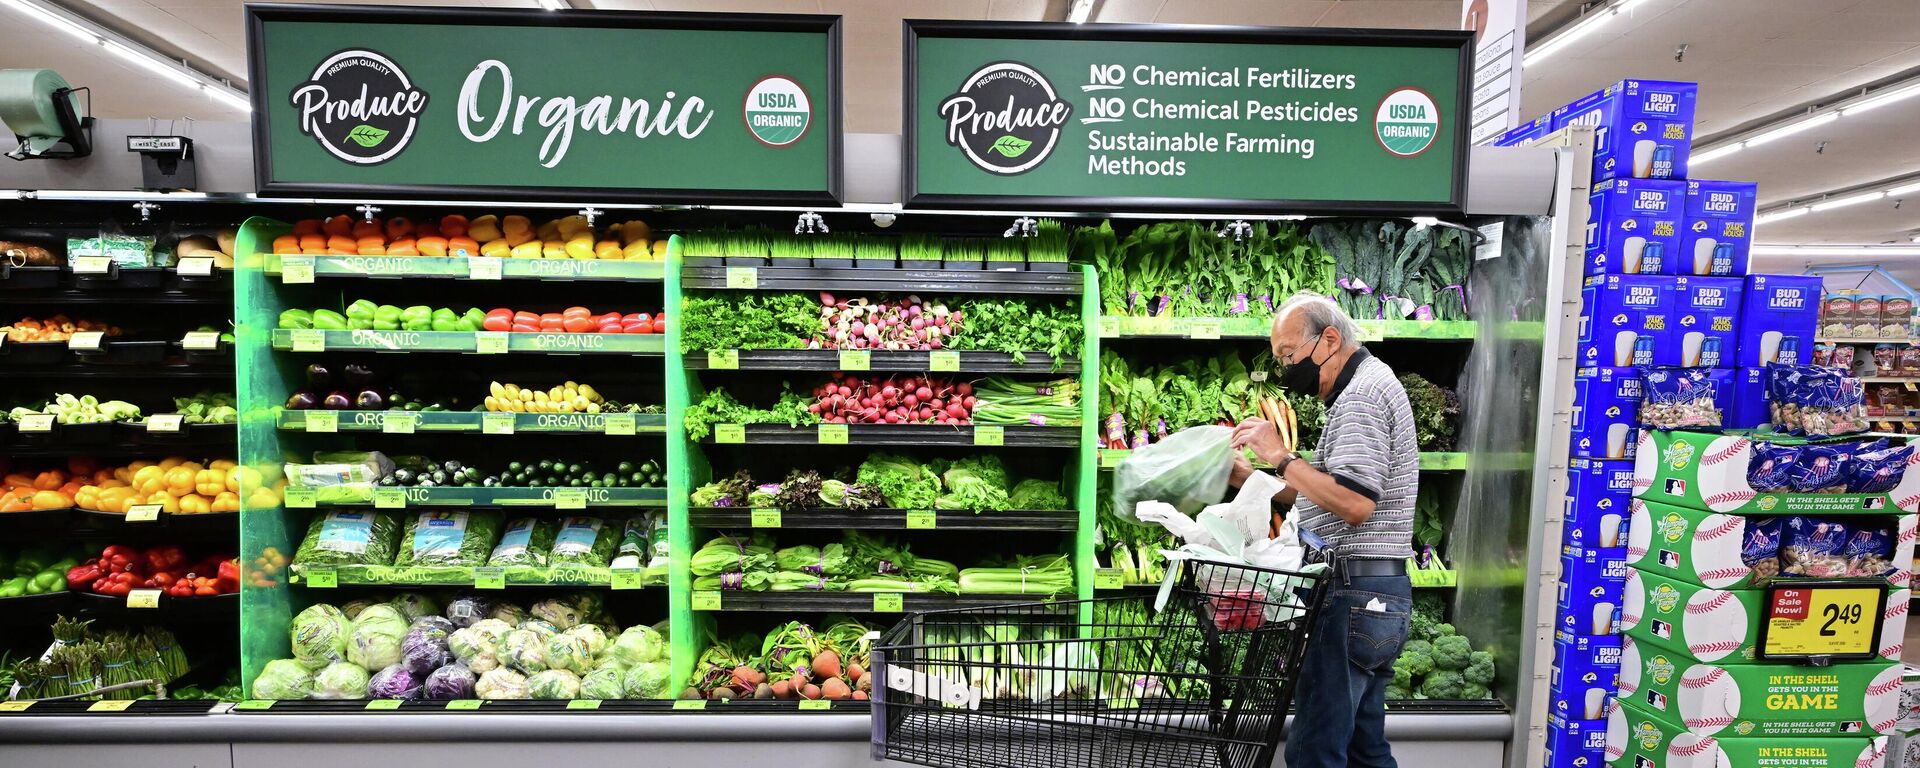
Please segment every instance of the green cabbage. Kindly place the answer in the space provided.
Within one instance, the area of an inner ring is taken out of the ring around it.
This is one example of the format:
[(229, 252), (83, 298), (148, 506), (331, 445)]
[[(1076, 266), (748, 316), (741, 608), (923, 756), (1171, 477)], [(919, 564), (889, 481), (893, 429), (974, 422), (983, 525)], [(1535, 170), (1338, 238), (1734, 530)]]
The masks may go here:
[(666, 638), (652, 628), (645, 626), (632, 626), (622, 632), (609, 650), (608, 655), (612, 662), (626, 668), (663, 659), (666, 654)]
[(498, 514), (487, 512), (437, 511), (417, 513), (408, 517), (399, 542), (399, 549), (394, 564), (398, 566), (462, 566), (469, 567), (485, 565), (497, 536), (500, 520)]
[(623, 669), (610, 663), (594, 668), (581, 679), (579, 689), (579, 698), (601, 700), (620, 699), (624, 696)]
[(281, 659), (268, 662), (254, 681), (252, 698), (268, 700), (297, 700), (309, 698), (313, 692), (314, 679), (312, 671), (299, 662), (292, 659)]
[(578, 698), (580, 692), (581, 680), (574, 672), (563, 669), (551, 669), (534, 674), (528, 681), (528, 693), (530, 698), (552, 700), (569, 700)]
[(639, 664), (628, 669), (623, 678), (623, 685), (626, 698), (635, 699), (663, 699), (668, 697), (668, 684), (670, 673), (668, 663), (664, 660)]
[(333, 606), (321, 603), (309, 607), (294, 617), (290, 625), (290, 643), (294, 657), (310, 669), (318, 669), (345, 659), (351, 625), (345, 614)]
[(563, 598), (554, 598), (534, 603), (529, 610), (534, 619), (545, 622), (558, 630), (569, 629), (586, 621), (587, 617), (576, 602)]
[(489, 614), (488, 618), (499, 620), (509, 625), (516, 625), (528, 618), (526, 612), (517, 605), (503, 601), (495, 605)]
[(367, 669), (381, 669), (399, 662), (402, 640), (408, 630), (408, 622), (393, 605), (381, 604), (365, 608), (353, 622), (346, 651), (347, 660)]
[(465, 662), (483, 653), (492, 654), (497, 639), (469, 627), (456, 630), (448, 638), (448, 647), (458, 661)]
[(370, 676), (367, 670), (349, 662), (335, 662), (325, 667), (314, 676), (312, 697), (316, 699), (362, 699), (367, 697), (367, 688)]
[(349, 621), (357, 618), (358, 614), (367, 607), (377, 604), (382, 601), (378, 601), (368, 598), (357, 598), (341, 605), (340, 610)]

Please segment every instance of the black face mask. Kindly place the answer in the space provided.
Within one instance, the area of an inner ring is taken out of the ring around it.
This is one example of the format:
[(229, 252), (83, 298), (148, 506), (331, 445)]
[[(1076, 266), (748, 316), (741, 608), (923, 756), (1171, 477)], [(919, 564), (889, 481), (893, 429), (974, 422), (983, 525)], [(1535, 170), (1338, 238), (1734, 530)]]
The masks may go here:
[(1319, 397), (1321, 363), (1313, 361), (1313, 355), (1324, 337), (1320, 337), (1310, 351), (1306, 358), (1298, 362), (1289, 362), (1281, 372), (1281, 385), (1287, 392), (1302, 396)]

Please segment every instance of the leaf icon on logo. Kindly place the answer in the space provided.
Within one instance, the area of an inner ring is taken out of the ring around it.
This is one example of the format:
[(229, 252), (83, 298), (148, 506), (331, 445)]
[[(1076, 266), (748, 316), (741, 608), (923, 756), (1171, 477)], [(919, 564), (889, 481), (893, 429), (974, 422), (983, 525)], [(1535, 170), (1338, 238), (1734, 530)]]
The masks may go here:
[(381, 144), (388, 136), (390, 132), (370, 125), (363, 124), (352, 129), (346, 137), (345, 141), (352, 141), (366, 148), (373, 148)]
[(1031, 146), (1033, 142), (1021, 139), (1012, 135), (1005, 135), (996, 140), (989, 149), (1009, 158), (1016, 158), (1024, 154)]

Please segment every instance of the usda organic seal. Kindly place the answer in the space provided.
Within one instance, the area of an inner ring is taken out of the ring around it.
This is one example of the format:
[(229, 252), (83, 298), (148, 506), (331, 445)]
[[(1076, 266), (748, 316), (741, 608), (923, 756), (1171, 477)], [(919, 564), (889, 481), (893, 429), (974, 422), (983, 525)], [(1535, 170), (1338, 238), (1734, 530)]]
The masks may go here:
[(1393, 91), (1383, 99), (1376, 111), (1375, 126), (1376, 135), (1382, 147), (1396, 156), (1407, 157), (1417, 156), (1431, 147), (1437, 139), (1440, 126), (1440, 113), (1431, 96), (1418, 88), (1406, 87)]
[(748, 92), (743, 107), (743, 116), (750, 133), (760, 142), (772, 147), (787, 146), (797, 141), (805, 135), (811, 123), (811, 103), (808, 94), (796, 81), (782, 75), (770, 75), (758, 81)]

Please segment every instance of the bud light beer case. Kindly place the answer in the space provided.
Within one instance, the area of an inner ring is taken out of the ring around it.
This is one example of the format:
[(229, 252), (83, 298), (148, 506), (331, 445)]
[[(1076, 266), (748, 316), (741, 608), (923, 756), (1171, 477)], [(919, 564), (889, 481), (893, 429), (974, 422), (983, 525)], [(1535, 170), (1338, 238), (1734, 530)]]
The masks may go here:
[(1677, 274), (1675, 259), (1681, 250), (1681, 233), (1685, 199), (1685, 182), (1653, 179), (1616, 179), (1595, 184), (1590, 200), (1587, 243), (1585, 255), (1585, 274)]
[(1551, 129), (1556, 130), (1572, 125), (1594, 126), (1596, 134), (1592, 178), (1594, 183), (1617, 178), (1686, 179), (1698, 84), (1685, 82), (1623, 80), (1553, 111)]

